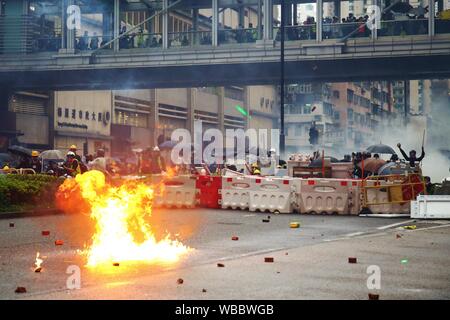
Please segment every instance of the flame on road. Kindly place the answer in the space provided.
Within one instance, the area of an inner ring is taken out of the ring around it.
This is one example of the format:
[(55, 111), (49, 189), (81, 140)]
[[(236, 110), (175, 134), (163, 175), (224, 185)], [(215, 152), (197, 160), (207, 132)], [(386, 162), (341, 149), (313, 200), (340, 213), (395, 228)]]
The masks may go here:
[(42, 268), (43, 259), (40, 258), (40, 254), (41, 253), (37, 252), (35, 262), (35, 271), (40, 271)]
[(106, 183), (104, 174), (98, 171), (90, 171), (78, 176), (74, 180), (68, 180), (60, 187), (59, 192), (68, 192), (77, 187), (82, 199), (90, 206), (90, 217), (96, 221), (96, 231), (92, 238), (92, 243), (84, 252), (87, 257), (87, 267), (94, 267), (104, 265), (110, 265), (114, 263), (127, 262), (172, 263), (177, 261), (179, 257), (187, 252), (188, 248), (177, 240), (171, 240), (169, 235), (158, 241), (155, 237), (151, 227), (145, 219), (151, 216), (154, 192), (152, 187), (141, 183), (127, 182), (115, 188)]

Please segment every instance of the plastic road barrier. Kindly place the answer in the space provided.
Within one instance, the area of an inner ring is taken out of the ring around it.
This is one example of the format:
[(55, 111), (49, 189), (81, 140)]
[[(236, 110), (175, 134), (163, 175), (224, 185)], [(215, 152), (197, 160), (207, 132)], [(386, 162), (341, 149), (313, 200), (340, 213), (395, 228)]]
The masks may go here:
[(278, 213), (290, 213), (294, 210), (296, 201), (296, 192), (297, 190), (292, 178), (287, 177), (283, 178), (263, 177), (250, 177), (251, 185), (249, 192), (249, 208), (252, 212), (256, 211)]
[[(182, 175), (164, 179), (160, 183), (160, 184), (155, 193), (154, 202), (154, 207), (173, 207), (180, 208), (184, 207), (189, 208), (195, 208), (197, 201), (196, 178), (195, 176)], [(159, 180), (159, 178), (155, 176), (155, 182)]]
[(227, 208), (236, 209), (248, 209), (249, 207), (250, 193), (251, 181), (248, 176), (222, 176), (222, 183), (221, 196), (222, 198), (220, 203), (222, 208), (227, 209)]
[(416, 201), (411, 201), (411, 218), (424, 219), (434, 219), (438, 218), (445, 219), (450, 219), (450, 195), (419, 195)]
[(357, 180), (347, 179), (308, 179), (299, 181), (301, 185), (297, 200), (301, 213), (320, 214), (335, 214), (346, 215), (350, 214), (355, 215), (359, 214), (360, 202), (360, 186), (361, 182)]
[(222, 177), (218, 176), (198, 176), (196, 180), (196, 188), (198, 192), (197, 195), (199, 202), (200, 207), (214, 208), (221, 208), (219, 203), (222, 197), (221, 193), (222, 183)]

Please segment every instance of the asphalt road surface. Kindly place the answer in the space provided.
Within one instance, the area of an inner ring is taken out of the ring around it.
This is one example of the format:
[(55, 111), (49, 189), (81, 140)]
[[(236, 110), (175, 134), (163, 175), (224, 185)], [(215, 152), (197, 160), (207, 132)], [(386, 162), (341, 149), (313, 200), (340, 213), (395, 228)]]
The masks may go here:
[[(85, 267), (85, 260), (77, 251), (90, 241), (95, 227), (89, 217), (81, 215), (59, 215), (10, 219), (0, 219), (0, 299), (367, 299), (369, 293), (378, 293), (381, 299), (450, 299), (450, 221), (415, 221), (403, 218), (397, 219), (339, 216), (270, 215), (270, 223), (261, 222), (269, 215), (244, 211), (199, 209), (184, 210), (156, 209), (151, 222), (159, 238), (169, 232), (192, 249), (178, 263), (170, 265), (124, 264), (102, 272)], [(72, 265), (79, 266), (81, 271), (81, 289), (67, 290), (67, 268)], [(368, 266), (376, 266), (380, 272), (380, 288), (367, 288)], [(42, 272), (36, 274), (33, 270), (37, 251), (44, 259)], [(288, 226), (293, 220), (302, 223), (300, 228), (292, 229)], [(18, 286), (26, 287), (27, 293), (14, 293)], [(403, 230), (404, 225), (417, 225), (415, 230)], [(357, 264), (348, 263), (348, 257), (357, 257)], [(55, 246), (55, 240), (64, 240), (63, 246)], [(266, 257), (275, 258), (273, 263), (263, 262)], [(49, 236), (40, 235), (43, 230), (51, 231)], [(239, 236), (239, 241), (231, 241), (232, 236)], [(180, 278), (185, 281), (181, 284), (176, 281)], [(217, 263), (222, 263), (225, 267), (217, 267)]]

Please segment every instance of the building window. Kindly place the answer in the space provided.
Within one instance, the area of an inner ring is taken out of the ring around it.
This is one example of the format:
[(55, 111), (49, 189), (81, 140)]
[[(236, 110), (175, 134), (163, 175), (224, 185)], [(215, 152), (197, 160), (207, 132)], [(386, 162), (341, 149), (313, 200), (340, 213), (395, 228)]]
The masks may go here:
[(65, 108), (64, 114), (65, 118), (69, 118), (69, 109), (67, 108)]
[(57, 110), (57, 113), (58, 117), (62, 117), (62, 108), (59, 107)]
[(119, 110), (115, 110), (115, 119), (114, 123), (117, 124), (130, 126), (137, 127), (147, 128), (148, 126), (148, 118), (147, 114), (139, 113), (128, 111)]

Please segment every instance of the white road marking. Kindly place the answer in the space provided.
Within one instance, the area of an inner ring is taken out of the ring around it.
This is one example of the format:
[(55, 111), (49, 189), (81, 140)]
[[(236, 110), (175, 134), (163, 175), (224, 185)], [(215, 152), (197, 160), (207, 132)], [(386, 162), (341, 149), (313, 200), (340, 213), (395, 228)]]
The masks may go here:
[(398, 226), (409, 223), (416, 221), (414, 220), (408, 220), (401, 222), (387, 225), (376, 228), (379, 230), (383, 230), (388, 229), (392, 227)]
[(350, 233), (343, 236), (347, 237), (351, 237), (361, 235), (365, 233), (363, 232), (353, 232), (355, 233)]

